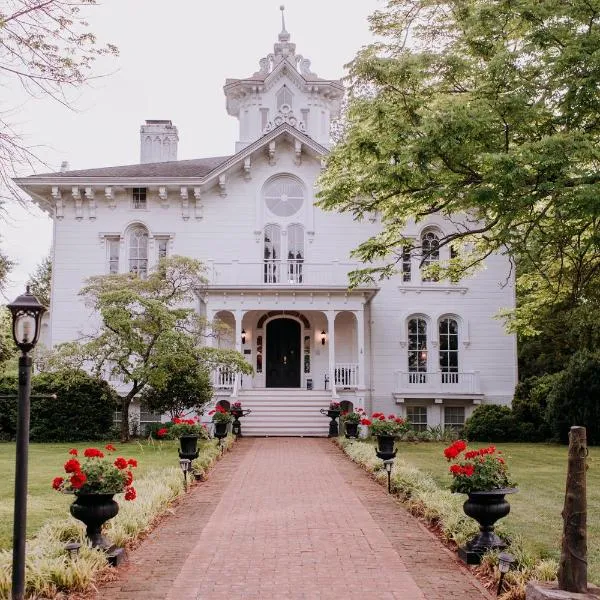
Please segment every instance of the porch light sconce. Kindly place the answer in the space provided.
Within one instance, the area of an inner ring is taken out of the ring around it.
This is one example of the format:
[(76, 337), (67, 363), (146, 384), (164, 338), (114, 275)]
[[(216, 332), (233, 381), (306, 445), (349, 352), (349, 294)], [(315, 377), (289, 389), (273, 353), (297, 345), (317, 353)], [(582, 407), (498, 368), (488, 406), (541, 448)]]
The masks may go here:
[(324, 345), (325, 345), (326, 341), (326, 332), (323, 330), (321, 333), (321, 344)]
[(241, 334), (241, 341), (242, 345), (245, 345), (246, 341), (246, 334), (245, 329), (242, 329)]

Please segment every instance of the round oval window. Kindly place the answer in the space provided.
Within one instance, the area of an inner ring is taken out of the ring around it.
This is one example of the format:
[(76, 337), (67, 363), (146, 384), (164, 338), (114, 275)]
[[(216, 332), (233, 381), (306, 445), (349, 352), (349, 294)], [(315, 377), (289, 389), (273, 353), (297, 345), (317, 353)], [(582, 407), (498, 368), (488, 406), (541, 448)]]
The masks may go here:
[(304, 193), (302, 185), (295, 179), (291, 177), (278, 177), (268, 182), (264, 189), (264, 197), (265, 203), (269, 211), (273, 214), (280, 217), (290, 217), (299, 211), (303, 204), (304, 198)]

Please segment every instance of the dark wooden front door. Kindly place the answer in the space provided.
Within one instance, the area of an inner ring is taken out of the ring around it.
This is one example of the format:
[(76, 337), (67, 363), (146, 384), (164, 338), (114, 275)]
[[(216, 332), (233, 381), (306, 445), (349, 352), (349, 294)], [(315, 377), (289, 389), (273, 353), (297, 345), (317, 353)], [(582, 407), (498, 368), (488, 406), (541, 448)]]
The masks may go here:
[(281, 318), (270, 321), (266, 328), (266, 388), (300, 387), (300, 324), (292, 319)]

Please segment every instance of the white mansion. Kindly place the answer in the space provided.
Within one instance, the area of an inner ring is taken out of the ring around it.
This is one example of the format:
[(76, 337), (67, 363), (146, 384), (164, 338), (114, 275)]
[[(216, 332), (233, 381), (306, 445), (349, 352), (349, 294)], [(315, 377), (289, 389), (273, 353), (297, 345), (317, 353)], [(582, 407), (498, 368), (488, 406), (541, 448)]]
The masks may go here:
[[(357, 266), (349, 259), (351, 250), (378, 229), (377, 219), (357, 224), (349, 215), (325, 212), (315, 206), (315, 185), (330, 145), (330, 121), (338, 115), (344, 91), (341, 81), (320, 79), (311, 69), (311, 63), (298, 54), (284, 26), (272, 53), (259, 61), (259, 70), (246, 78), (227, 80), (224, 87), (227, 113), (239, 120), (239, 137), (233, 155), (177, 161), (178, 129), (167, 120), (149, 120), (141, 128), (141, 164), (34, 175), (16, 181), (54, 220), (54, 255), (51, 310), (46, 343), (52, 345), (74, 339), (91, 318), (78, 293), (87, 277), (94, 274), (134, 271), (141, 276), (162, 256), (176, 254), (201, 259), (208, 268), (209, 285), (198, 291), (197, 309), (209, 319), (219, 319), (230, 326), (231, 335), (213, 342), (240, 350), (254, 367), (254, 376), (234, 377), (215, 372), (216, 399), (232, 397), (254, 412), (243, 422), (246, 435), (326, 435), (328, 420), (318, 412), (333, 399), (350, 401), (357, 407), (406, 415), (418, 429), (436, 425), (459, 427), (479, 403), (510, 403), (517, 377), (515, 337), (504, 333), (502, 323), (493, 317), (500, 308), (514, 307), (514, 286), (501, 284), (509, 271), (506, 258), (492, 255), (478, 274), (457, 284), (422, 278), (419, 255), (405, 255), (400, 274), (378, 285), (347, 289), (348, 272)], [(441, 219), (411, 225), (407, 234), (433, 250), (427, 261), (447, 261), (446, 249), (436, 249), (437, 236), (450, 225)], [(141, 424), (159, 418), (142, 409)]]

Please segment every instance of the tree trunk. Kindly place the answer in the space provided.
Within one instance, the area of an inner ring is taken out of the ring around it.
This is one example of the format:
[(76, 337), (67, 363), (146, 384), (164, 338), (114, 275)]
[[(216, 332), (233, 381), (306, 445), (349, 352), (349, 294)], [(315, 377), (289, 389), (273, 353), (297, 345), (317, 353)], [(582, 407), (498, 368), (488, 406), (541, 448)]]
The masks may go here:
[(587, 452), (586, 431), (584, 427), (572, 426), (569, 435), (569, 447), (567, 481), (564, 508), (562, 513), (563, 521), (563, 530), (561, 554), (558, 575), (558, 586), (560, 590), (578, 593), (587, 593), (587, 510), (586, 487), (586, 460)]

